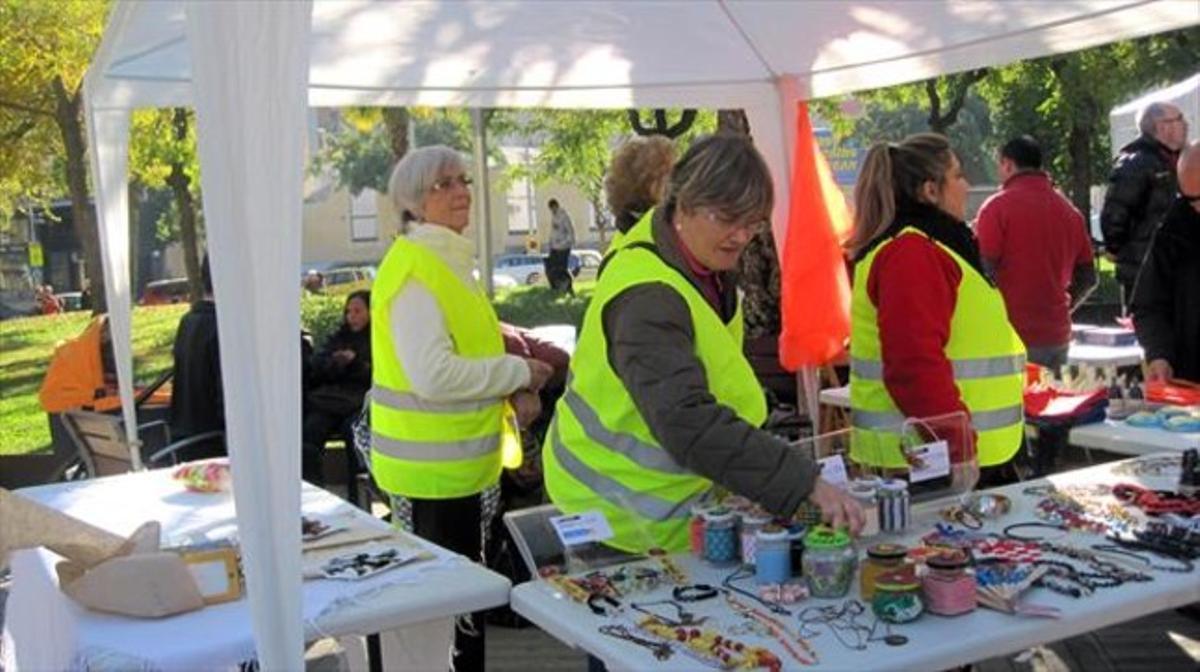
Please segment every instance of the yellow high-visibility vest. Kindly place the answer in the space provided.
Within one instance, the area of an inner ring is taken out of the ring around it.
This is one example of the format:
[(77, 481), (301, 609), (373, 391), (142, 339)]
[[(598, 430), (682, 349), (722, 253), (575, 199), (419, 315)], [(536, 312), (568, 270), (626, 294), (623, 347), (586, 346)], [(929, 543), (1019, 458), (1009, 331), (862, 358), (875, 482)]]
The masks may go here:
[[(953, 367), (954, 381), (969, 412), (971, 426), (977, 434), (977, 455), (980, 466), (995, 466), (1010, 461), (1023, 441), (1023, 396), (1025, 347), (1008, 319), (1002, 296), (978, 271), (947, 246), (933, 241), (956, 262), (962, 274), (944, 353)], [(901, 428), (906, 422), (884, 385), (877, 311), (867, 292), (867, 282), (873, 262), (880, 251), (892, 242), (893, 238), (876, 245), (855, 267), (851, 309), (850, 377), (852, 440), (851, 456), (860, 463), (901, 469), (907, 466), (901, 453)], [(927, 235), (914, 227), (905, 227), (896, 236), (908, 233)]]
[(687, 549), (690, 508), (712, 497), (713, 483), (682, 466), (657, 442), (618, 375), (610, 367), (602, 320), (605, 305), (624, 290), (643, 283), (667, 284), (685, 300), (690, 310), (695, 336), (695, 354), (703, 364), (712, 395), (752, 425), (759, 426), (768, 415), (763, 391), (742, 351), (743, 331), (741, 309), (727, 324), (688, 279), (658, 256), (651, 232), (652, 215), (648, 214), (623, 236), (610, 253), (585, 316), (572, 362), (567, 390), (558, 404), (543, 450), (546, 489), (552, 501), (567, 514), (598, 510), (606, 517), (615, 535), (605, 543), (632, 553), (659, 547), (673, 552)]
[(371, 308), (372, 372), (373, 384), (370, 392), (372, 473), (378, 486), (387, 493), (422, 499), (446, 499), (473, 495), (496, 483), (502, 466), (518, 467), (522, 453), (510, 406), (502, 399), (443, 402), (426, 399), (415, 393), (394, 347), (389, 313), (392, 300), (410, 280), (418, 280), (435, 297), (458, 356), (469, 358), (491, 358), (505, 353), (497, 315), (480, 286), (462, 282), (438, 255), (419, 244), (398, 237), (385, 257), (372, 286)]

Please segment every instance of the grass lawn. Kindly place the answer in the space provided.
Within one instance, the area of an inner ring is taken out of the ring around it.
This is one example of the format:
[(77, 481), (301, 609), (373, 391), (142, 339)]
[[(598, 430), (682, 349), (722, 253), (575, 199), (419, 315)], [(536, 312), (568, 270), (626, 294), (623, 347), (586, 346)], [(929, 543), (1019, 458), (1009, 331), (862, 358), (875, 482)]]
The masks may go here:
[[(74, 312), (65, 314), (0, 321), (0, 454), (24, 454), (48, 448), (50, 439), (46, 416), (36, 396), (56, 345), (81, 333), (89, 320), (90, 312)], [(566, 323), (580, 325), (595, 282), (576, 282), (576, 296), (566, 296), (553, 292), (547, 287), (522, 287), (499, 294), (495, 304), (501, 320), (517, 325), (531, 327), (545, 324)], [(172, 366), (171, 349), (178, 322), (187, 309), (186, 304), (171, 306), (134, 307), (132, 327), (135, 381), (140, 384), (151, 381)], [(301, 309), (302, 325), (316, 336), (318, 345), (340, 322), (344, 295), (334, 293), (328, 296), (305, 296)]]
[[(64, 314), (0, 321), (0, 454), (23, 454), (49, 447), (50, 438), (46, 416), (39, 404), (37, 394), (55, 347), (59, 342), (79, 335), (89, 321), (90, 312), (73, 312)], [(188, 307), (182, 304), (173, 306), (138, 307), (134, 309), (132, 327), (135, 380), (139, 383), (151, 381), (172, 366), (171, 348), (178, 322)]]

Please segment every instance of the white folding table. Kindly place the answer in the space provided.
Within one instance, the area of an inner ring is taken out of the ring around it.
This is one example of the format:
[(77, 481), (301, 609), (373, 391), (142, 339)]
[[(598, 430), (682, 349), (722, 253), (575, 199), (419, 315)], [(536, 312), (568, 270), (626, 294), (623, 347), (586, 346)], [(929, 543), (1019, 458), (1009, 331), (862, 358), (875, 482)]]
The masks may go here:
[(1133, 427), (1121, 421), (1107, 420), (1102, 422), (1079, 426), (1072, 428), (1069, 435), (1069, 443), (1083, 448), (1096, 449), (1127, 455), (1140, 455), (1157, 452), (1168, 451), (1181, 452), (1189, 448), (1200, 448), (1200, 433), (1171, 432), (1162, 429), (1152, 428)]
[[(784, 661), (785, 669), (873, 670), (933, 670), (949, 668), (1020, 651), (1032, 646), (1060, 640), (1160, 611), (1200, 601), (1200, 568), (1188, 573), (1153, 572), (1154, 581), (1097, 590), (1092, 596), (1078, 599), (1062, 596), (1043, 589), (1032, 589), (1027, 599), (1034, 603), (1059, 607), (1063, 611), (1060, 620), (1013, 616), (981, 608), (965, 616), (947, 618), (926, 614), (913, 623), (892, 627), (892, 632), (908, 638), (908, 644), (894, 648), (873, 640), (865, 651), (849, 650), (824, 628), (810, 641), (821, 660), (812, 668), (802, 667), (771, 640), (739, 635), (743, 642), (767, 645)], [(585, 607), (561, 595), (548, 583), (534, 580), (515, 587), (511, 601), (513, 609), (556, 638), (603, 660), (609, 670), (694, 670), (700, 665), (691, 657), (678, 652), (665, 661), (657, 661), (645, 648), (600, 634), (597, 628), (610, 622), (623, 622), (634, 628), (628, 617), (597, 617)], [(1013, 500), (1013, 511), (986, 528), (998, 532), (1007, 524), (1032, 520), (1037, 498), (1021, 494), (1026, 487), (1047, 482), (1043, 479), (998, 489)], [(1052, 475), (1048, 480), (1056, 485), (1110, 483), (1131, 478), (1112, 474), (1113, 463)], [(913, 510), (918, 522), (909, 534), (871, 539), (915, 544), (918, 537), (928, 532), (937, 518), (936, 510), (927, 506)], [(676, 556), (694, 581), (718, 585), (729, 570), (718, 570), (687, 555)], [(689, 609), (729, 628), (738, 621), (718, 600), (687, 604)], [(1084, 546), (1102, 541), (1099, 536), (1073, 531), (1066, 542)], [(1168, 481), (1153, 476), (1140, 476), (1136, 479), (1152, 487), (1168, 485)], [(811, 599), (802, 606), (838, 605), (843, 601)], [(669, 591), (660, 591), (639, 599), (652, 600), (670, 596)], [(868, 612), (859, 622), (869, 626), (873, 620)], [(794, 627), (798, 622), (794, 616), (784, 619)], [(857, 579), (849, 596), (857, 596)]]
[[(10, 671), (63, 669), (146, 669), (167, 670), (234, 669), (255, 651), (246, 598), (163, 619), (144, 620), (92, 612), (77, 605), (59, 590), (54, 568), (59, 556), (42, 548), (13, 552), (11, 582), (4, 623), (4, 667)], [(409, 649), (445, 646), (447, 664), (453, 616), (507, 604), (511, 584), (506, 578), (421, 540), (441, 557), (424, 568), (395, 569), (359, 583), (312, 581), (303, 583), (306, 629), (309, 639), (388, 633), (390, 642), (404, 642)], [(171, 480), (168, 469), (21, 490), (20, 494), (120, 535), (127, 535), (144, 521), (158, 520), (168, 541), (234, 523), (232, 494), (190, 494)], [(302, 493), (303, 512), (330, 516), (353, 515), (371, 525), (388, 526), (325, 491), (305, 483)], [(403, 661), (430, 660), (401, 651)]]

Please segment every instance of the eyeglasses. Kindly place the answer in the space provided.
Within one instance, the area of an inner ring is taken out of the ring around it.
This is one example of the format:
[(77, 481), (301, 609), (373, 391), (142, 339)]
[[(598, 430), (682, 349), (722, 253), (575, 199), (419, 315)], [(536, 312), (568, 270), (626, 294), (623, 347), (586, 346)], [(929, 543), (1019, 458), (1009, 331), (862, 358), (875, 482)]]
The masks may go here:
[(753, 236), (758, 234), (767, 228), (769, 222), (765, 219), (750, 219), (737, 222), (723, 216), (713, 209), (707, 208), (703, 210), (705, 217), (711, 222), (717, 225), (726, 231), (731, 233), (734, 231), (743, 231), (748, 233)]
[(442, 178), (434, 182), (429, 190), (432, 192), (441, 192), (450, 190), (454, 185), (459, 185), (465, 188), (469, 188), (473, 183), (473, 179), (464, 174)]
[(1182, 123), (1186, 125), (1186, 120), (1182, 114), (1174, 117), (1168, 118), (1164, 118), (1159, 120), (1160, 122), (1165, 124), (1176, 123)]

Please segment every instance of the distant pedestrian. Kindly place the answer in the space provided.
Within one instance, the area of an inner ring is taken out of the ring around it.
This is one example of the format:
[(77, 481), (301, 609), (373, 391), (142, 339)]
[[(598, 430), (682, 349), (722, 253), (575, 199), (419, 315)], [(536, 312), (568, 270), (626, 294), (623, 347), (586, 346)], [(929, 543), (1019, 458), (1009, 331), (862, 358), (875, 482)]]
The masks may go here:
[(563, 290), (573, 295), (573, 288), (572, 277), (568, 268), (570, 252), (575, 243), (575, 233), (572, 221), (569, 215), (556, 199), (549, 199), (548, 204), (552, 216), (551, 223), (551, 233), (549, 243), (549, 255), (546, 262), (546, 271), (548, 280), (552, 289)]

